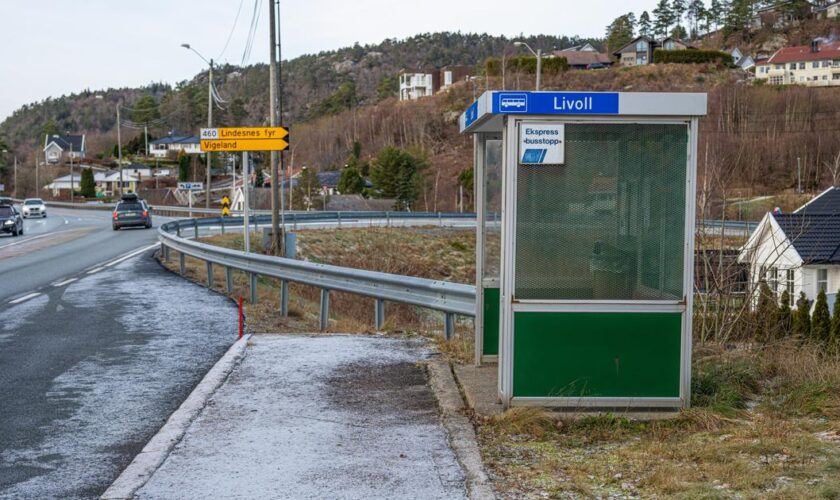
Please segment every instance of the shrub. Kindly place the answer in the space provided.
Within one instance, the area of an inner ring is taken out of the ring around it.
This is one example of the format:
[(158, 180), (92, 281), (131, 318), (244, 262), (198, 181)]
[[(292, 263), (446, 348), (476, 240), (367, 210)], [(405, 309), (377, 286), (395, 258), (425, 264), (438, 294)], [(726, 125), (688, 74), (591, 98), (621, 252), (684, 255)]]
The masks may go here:
[[(506, 59), (505, 64), (506, 71), (513, 72), (520, 72), (530, 74), (536, 74), (536, 57), (519, 56)], [(556, 74), (568, 70), (568, 63), (565, 57), (554, 57), (552, 58), (544, 58), (542, 62), (542, 74)], [(488, 58), (486, 61), (486, 71), (489, 76), (500, 76), (502, 67), (501, 60), (497, 58)]]
[(827, 301), (826, 291), (820, 290), (817, 297), (812, 318), (811, 334), (815, 340), (828, 343), (831, 329), (831, 321)]
[(696, 64), (712, 63), (730, 65), (734, 64), (733, 57), (727, 53), (715, 50), (697, 49), (675, 50), (671, 50), (655, 49), (653, 57), (653, 63)]
[(800, 292), (799, 298), (798, 298), (796, 303), (797, 309), (794, 316), (793, 329), (794, 335), (803, 339), (809, 337), (811, 332), (811, 319), (809, 309), (811, 305), (804, 292)]

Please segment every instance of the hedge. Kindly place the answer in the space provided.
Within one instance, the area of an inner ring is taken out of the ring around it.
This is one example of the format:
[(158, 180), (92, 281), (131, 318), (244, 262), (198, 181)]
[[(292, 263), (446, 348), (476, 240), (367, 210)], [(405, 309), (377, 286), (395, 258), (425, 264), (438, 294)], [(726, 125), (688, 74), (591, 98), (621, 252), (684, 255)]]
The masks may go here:
[[(519, 72), (529, 74), (536, 74), (536, 57), (519, 56), (506, 59), (505, 64), (506, 71), (511, 72)], [(553, 57), (551, 58), (543, 58), (542, 65), (542, 74), (554, 74), (568, 70), (568, 63), (565, 57)], [(497, 58), (488, 58), (486, 61), (486, 70), (488, 75), (493, 76), (499, 76), (501, 73), (501, 60)]]
[(728, 65), (734, 64), (733, 58), (730, 54), (716, 50), (698, 49), (672, 50), (655, 49), (653, 57), (653, 63), (660, 63), (693, 64), (712, 63), (722, 63)]

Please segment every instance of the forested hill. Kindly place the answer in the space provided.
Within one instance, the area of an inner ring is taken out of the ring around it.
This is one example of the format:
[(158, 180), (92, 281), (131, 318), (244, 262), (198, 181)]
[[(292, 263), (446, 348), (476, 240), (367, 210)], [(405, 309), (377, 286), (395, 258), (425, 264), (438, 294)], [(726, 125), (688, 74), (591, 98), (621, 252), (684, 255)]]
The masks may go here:
[[(438, 68), (449, 65), (480, 65), (487, 57), (514, 54), (516, 50), (508, 37), (483, 34), (434, 33), (417, 35), (403, 40), (389, 39), (377, 44), (352, 46), (284, 61), (283, 69), (284, 91), (284, 122), (295, 123), (335, 113), (353, 106), (372, 104), (396, 94), (398, 84), (397, 73), (402, 69)], [(95, 148), (96, 137), (114, 136), (116, 103), (123, 102), (126, 108), (124, 119), (140, 121), (130, 110), (146, 95), (154, 99), (153, 109), (146, 108), (136, 111), (154, 124), (153, 136), (169, 133), (193, 133), (206, 122), (207, 98), (207, 72), (173, 85), (157, 83), (140, 88), (97, 91), (88, 90), (23, 106), (0, 125), (0, 134), (12, 148), (22, 152), (32, 149), (44, 132), (78, 132), (90, 134)], [(229, 102), (214, 113), (214, 121), (220, 125), (261, 124), (267, 121), (268, 65), (258, 64), (242, 68), (228, 65), (217, 68), (214, 79), (222, 98)], [(541, 35), (520, 38), (533, 47), (548, 51), (587, 42), (600, 46), (600, 40)]]

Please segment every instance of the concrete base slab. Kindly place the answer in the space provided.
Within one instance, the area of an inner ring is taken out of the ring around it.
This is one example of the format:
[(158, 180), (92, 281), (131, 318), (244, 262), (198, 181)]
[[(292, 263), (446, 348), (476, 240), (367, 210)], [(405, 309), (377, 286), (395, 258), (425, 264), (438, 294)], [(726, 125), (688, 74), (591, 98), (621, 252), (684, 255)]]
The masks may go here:
[(504, 412), (504, 408), (498, 398), (498, 365), (486, 363), (479, 367), (472, 365), (454, 365), (454, 372), (458, 382), (462, 389), (467, 403), (477, 414), (484, 416), (494, 416)]

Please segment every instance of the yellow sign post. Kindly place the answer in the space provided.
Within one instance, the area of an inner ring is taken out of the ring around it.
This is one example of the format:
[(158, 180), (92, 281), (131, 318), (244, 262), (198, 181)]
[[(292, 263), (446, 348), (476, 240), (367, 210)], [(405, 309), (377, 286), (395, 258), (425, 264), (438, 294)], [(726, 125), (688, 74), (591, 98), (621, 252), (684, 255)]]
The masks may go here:
[(289, 143), (286, 139), (289, 134), (288, 130), (282, 127), (240, 127), (236, 128), (201, 128), (200, 143), (202, 152), (235, 151), (278, 151), (287, 150)]
[(224, 196), (221, 201), (222, 207), (222, 216), (224, 217), (229, 216), (231, 215), (230, 210), (230, 200), (228, 196)]

